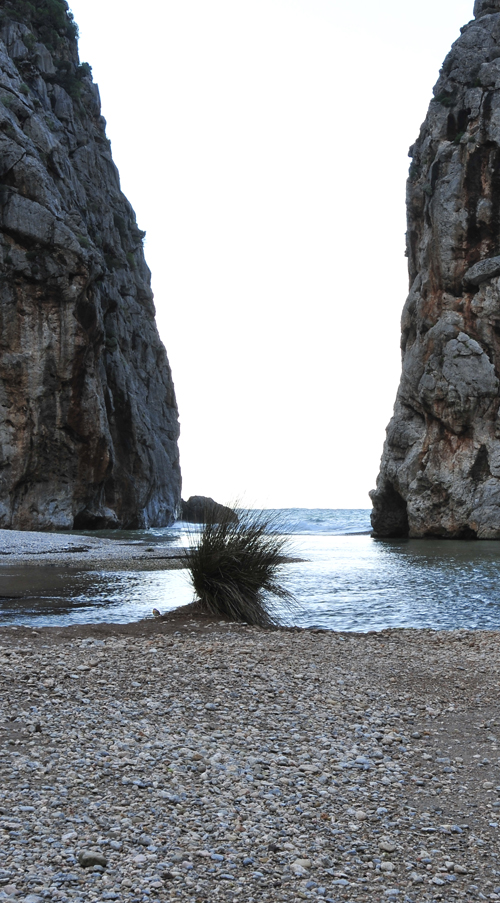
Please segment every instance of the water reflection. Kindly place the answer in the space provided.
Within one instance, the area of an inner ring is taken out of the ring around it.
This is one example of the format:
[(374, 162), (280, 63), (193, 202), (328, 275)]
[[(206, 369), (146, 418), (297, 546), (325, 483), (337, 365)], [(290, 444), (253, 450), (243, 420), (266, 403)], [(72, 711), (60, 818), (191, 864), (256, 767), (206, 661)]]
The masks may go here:
[(0, 623), (51, 625), (110, 622), (121, 623), (138, 620), (151, 616), (154, 606), (165, 612), (192, 601), (193, 593), (185, 571), (150, 571), (146, 572), (82, 571), (75, 569), (42, 566), (35, 568), (10, 568), (0, 570)]
[(377, 541), (370, 538), (349, 536), (333, 537), (306, 537), (312, 553), (309, 563), (293, 567), (291, 587), (307, 604), (301, 623), (308, 624), (313, 620), (320, 626), (337, 629), (366, 631), (392, 627), (427, 627), (439, 629), (468, 628), (500, 628), (500, 542), (478, 542), (435, 540), (413, 540), (397, 542)]
[[(287, 584), (302, 604), (302, 612), (295, 620), (301, 626), (319, 626), (331, 629), (366, 631), (388, 627), (473, 628), (500, 628), (500, 542), (480, 542), (429, 540), (382, 542), (360, 535), (309, 534), (294, 537), (294, 548), (307, 560), (286, 566)], [(0, 619), (2, 623), (47, 625), (101, 622), (128, 622), (150, 616), (154, 607), (164, 612), (192, 601), (193, 595), (185, 571), (87, 571), (46, 565), (35, 568), (0, 568)]]

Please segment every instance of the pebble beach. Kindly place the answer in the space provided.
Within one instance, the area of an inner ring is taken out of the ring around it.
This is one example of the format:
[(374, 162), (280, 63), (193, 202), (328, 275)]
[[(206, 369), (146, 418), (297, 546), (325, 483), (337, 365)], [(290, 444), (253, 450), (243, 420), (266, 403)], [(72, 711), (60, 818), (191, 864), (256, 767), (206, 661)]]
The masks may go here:
[(162, 570), (182, 567), (183, 549), (162, 543), (111, 539), (85, 535), (30, 531), (0, 530), (0, 567), (19, 564), (26, 567), (46, 565), (67, 566), (77, 566), (81, 569), (103, 567), (124, 570), (131, 568)]
[(350, 901), (500, 900), (499, 823), (500, 801), (498, 697), (500, 634), (493, 631), (394, 630), (362, 635), (298, 629), (263, 630), (210, 620), (193, 607), (131, 625), (97, 625), (37, 629), (0, 628), (0, 901), (171, 901)]

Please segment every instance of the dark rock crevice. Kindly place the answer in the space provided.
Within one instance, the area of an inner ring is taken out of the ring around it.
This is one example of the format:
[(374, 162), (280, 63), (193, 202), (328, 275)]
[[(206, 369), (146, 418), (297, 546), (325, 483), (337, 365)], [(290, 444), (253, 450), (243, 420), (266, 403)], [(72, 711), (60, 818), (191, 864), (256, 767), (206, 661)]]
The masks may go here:
[(370, 495), (373, 502), (373, 510), (371, 518), (373, 533), (376, 537), (385, 538), (404, 538), (409, 536), (409, 527), (407, 505), (404, 499), (391, 482), (386, 481)]
[(491, 476), (488, 457), (488, 452), (486, 446), (482, 445), (479, 450), (473, 465), (470, 471), (470, 476), (473, 481), (478, 482), (483, 482)]

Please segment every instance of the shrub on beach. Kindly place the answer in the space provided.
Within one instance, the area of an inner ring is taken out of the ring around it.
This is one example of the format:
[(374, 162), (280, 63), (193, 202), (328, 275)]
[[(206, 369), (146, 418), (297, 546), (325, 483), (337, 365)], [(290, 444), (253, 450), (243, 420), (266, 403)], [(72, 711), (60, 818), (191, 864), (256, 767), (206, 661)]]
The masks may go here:
[(233, 506), (221, 514), (208, 509), (200, 532), (191, 534), (192, 543), (187, 553), (187, 566), (193, 586), (202, 608), (211, 614), (221, 616), (226, 619), (264, 627), (279, 626), (281, 610), (291, 611), (297, 607), (296, 598), (282, 585), (283, 571), (289, 551), (289, 539), (283, 533), (283, 526), (279, 515), (237, 509)]

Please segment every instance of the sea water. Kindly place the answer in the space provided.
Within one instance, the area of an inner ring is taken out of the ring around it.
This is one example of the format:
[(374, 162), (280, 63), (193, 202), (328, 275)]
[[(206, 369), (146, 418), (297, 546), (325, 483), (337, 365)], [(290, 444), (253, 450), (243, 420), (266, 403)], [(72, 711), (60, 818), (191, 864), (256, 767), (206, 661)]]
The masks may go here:
[[(500, 542), (437, 540), (376, 540), (370, 536), (370, 510), (284, 509), (279, 513), (296, 562), (287, 564), (283, 570), (283, 582), (300, 604), (291, 624), (347, 631), (367, 631), (395, 627), (423, 627), (439, 629), (474, 628), (500, 629)], [(59, 625), (106, 622), (124, 623), (152, 616), (153, 607), (165, 612), (194, 600), (186, 571), (145, 571), (89, 570), (41, 566), (34, 568), (4, 567), (0, 569), (0, 624)], [(163, 542), (174, 548), (189, 543), (189, 528), (180, 522), (169, 528), (122, 534), (113, 533), (101, 534), (116, 539), (133, 539), (146, 544)]]

